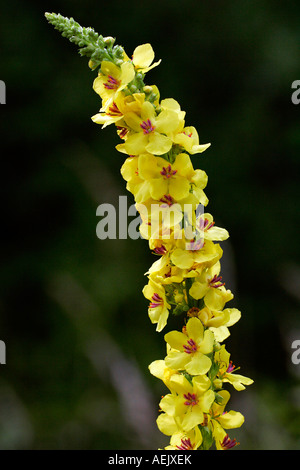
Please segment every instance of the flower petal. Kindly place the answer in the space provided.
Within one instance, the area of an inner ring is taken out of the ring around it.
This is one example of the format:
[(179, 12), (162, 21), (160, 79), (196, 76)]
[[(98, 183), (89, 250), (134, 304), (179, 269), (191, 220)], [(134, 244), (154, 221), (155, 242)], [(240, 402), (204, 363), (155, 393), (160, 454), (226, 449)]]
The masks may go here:
[(189, 293), (193, 298), (197, 300), (202, 299), (205, 295), (207, 293), (208, 289), (207, 283), (200, 283), (199, 281), (195, 281), (189, 291)]
[(157, 155), (161, 155), (169, 151), (172, 145), (172, 142), (170, 138), (164, 135), (157, 132), (153, 132), (149, 134), (149, 142), (146, 146), (146, 150), (150, 153)]
[(201, 343), (199, 349), (203, 354), (209, 354), (212, 352), (214, 343), (214, 335), (212, 331), (208, 330), (207, 329), (204, 333), (203, 341)]
[(198, 405), (194, 405), (192, 409), (188, 410), (182, 422), (182, 426), (185, 431), (189, 431), (193, 428), (202, 423), (204, 419), (203, 411), (201, 409)]
[(194, 263), (194, 259), (192, 254), (188, 251), (180, 248), (176, 248), (178, 249), (175, 249), (171, 256), (171, 261), (177, 266), (182, 269), (188, 269), (192, 267)]
[(244, 416), (239, 412), (234, 411), (230, 411), (226, 413), (221, 415), (218, 419), (219, 422), (224, 429), (230, 429), (240, 427), (244, 422)]
[(202, 375), (207, 373), (210, 368), (212, 363), (208, 356), (203, 355), (201, 352), (198, 352), (194, 353), (191, 359), (186, 365), (185, 367), (187, 372), (192, 375)]
[(136, 47), (133, 53), (133, 57), (132, 60), (136, 68), (139, 69), (145, 68), (149, 66), (153, 61), (155, 55), (152, 46), (148, 43), (144, 44)]
[(155, 200), (160, 200), (163, 196), (163, 195), (168, 193), (168, 181), (161, 178), (155, 178), (150, 181), (150, 187), (151, 197)]
[(169, 134), (171, 133), (177, 128), (179, 124), (179, 120), (178, 115), (176, 112), (169, 110), (163, 110), (156, 118), (156, 127), (157, 131), (165, 134)]
[(135, 71), (133, 66), (131, 62), (123, 62), (121, 65), (121, 80), (122, 84), (120, 88), (118, 89), (120, 90), (123, 88), (134, 79), (135, 75)]
[(145, 152), (145, 148), (148, 142), (148, 139), (146, 135), (145, 136), (142, 132), (138, 132), (134, 134), (133, 134), (128, 137), (126, 141), (123, 145), (126, 151), (129, 155), (136, 155), (141, 154)]
[(184, 347), (183, 346), (187, 341), (187, 336), (179, 331), (174, 330), (168, 333), (164, 336), (165, 341), (169, 344), (172, 349), (175, 349), (179, 351), (184, 351)]
[(191, 177), (194, 175), (194, 169), (190, 158), (188, 154), (184, 153), (183, 153), (176, 155), (176, 159), (172, 167), (173, 167), (174, 170), (178, 170), (178, 171), (182, 176)]
[(180, 176), (176, 177), (171, 179), (169, 183), (169, 192), (172, 197), (177, 201), (185, 198), (188, 196), (190, 188), (190, 184), (188, 180), (185, 178)]
[(190, 318), (188, 322), (187, 321), (186, 329), (188, 336), (193, 339), (196, 343), (198, 345), (203, 339), (204, 328), (201, 322), (198, 318), (194, 317)]
[(152, 179), (158, 176), (159, 174), (158, 168), (157, 165), (157, 159), (154, 155), (148, 154), (143, 154), (139, 156), (138, 165), (139, 176), (143, 179), (148, 180)]
[(178, 427), (177, 423), (175, 421), (174, 417), (170, 416), (165, 413), (163, 413), (158, 416), (156, 423), (157, 422), (158, 429), (164, 434), (170, 436), (179, 431), (180, 430)]

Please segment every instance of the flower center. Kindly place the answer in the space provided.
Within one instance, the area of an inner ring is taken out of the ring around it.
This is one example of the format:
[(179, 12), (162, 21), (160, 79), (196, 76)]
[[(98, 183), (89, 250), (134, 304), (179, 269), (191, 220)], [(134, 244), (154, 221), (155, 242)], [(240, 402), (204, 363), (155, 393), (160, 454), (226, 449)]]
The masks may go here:
[(184, 398), (187, 400), (183, 403), (187, 406), (193, 406), (197, 405), (199, 400), (198, 401), (197, 395), (193, 393), (194, 394), (189, 393), (188, 394), (184, 394)]
[(183, 345), (184, 351), (185, 353), (190, 354), (191, 354), (197, 351), (198, 347), (194, 340), (193, 339), (189, 339), (186, 345)]
[(215, 225), (215, 222), (211, 222), (211, 224), (207, 218), (204, 218), (206, 219), (200, 218), (199, 221), (199, 226), (198, 224), (199, 230), (203, 231), (207, 231), (208, 230)]
[(126, 136), (129, 131), (129, 129), (125, 127), (121, 127), (117, 126), (117, 132), (120, 137), (120, 138), (125, 139)]
[(176, 445), (177, 449), (182, 450), (193, 450), (194, 448), (194, 446), (192, 444), (190, 439), (188, 438), (184, 439), (183, 437), (181, 440), (181, 444), (180, 446)]
[(112, 106), (109, 107), (108, 112), (107, 114), (111, 116), (122, 116), (122, 114), (118, 108), (115, 102), (113, 102)]
[(114, 90), (118, 89), (119, 85), (120, 85), (120, 81), (119, 81), (110, 75), (108, 75), (108, 79), (106, 83), (104, 83), (104, 87), (108, 90)]
[(146, 119), (148, 120), (142, 122), (140, 125), (140, 126), (142, 129), (144, 134), (148, 134), (154, 131), (155, 129), (155, 128), (152, 124), (150, 119)]
[(232, 362), (231, 360), (226, 371), (227, 373), (231, 373), (235, 368), (235, 366)]
[(217, 288), (225, 285), (224, 281), (223, 283), (222, 280), (222, 276), (219, 276), (215, 275), (209, 282), (210, 287), (215, 288)]
[(230, 439), (228, 434), (227, 433), (222, 442), (220, 440), (220, 444), (223, 450), (227, 450), (237, 445), (238, 445), (236, 439)]
[(192, 133), (188, 133), (185, 131), (183, 131), (183, 134), (189, 137), (192, 137)]
[(162, 176), (166, 179), (168, 179), (174, 176), (177, 172), (177, 170), (172, 170), (171, 164), (170, 163), (167, 167), (163, 167), (162, 171), (160, 172)]
[(189, 251), (197, 251), (201, 250), (204, 246), (205, 243), (203, 239), (201, 238), (197, 239), (197, 238), (192, 240), (188, 243), (187, 244), (186, 249)]
[(172, 206), (174, 202), (174, 200), (171, 195), (167, 194), (169, 195), (164, 195), (163, 198), (160, 199), (160, 203), (161, 201), (163, 204), (167, 204), (168, 206)]
[(162, 246), (157, 247), (153, 250), (155, 254), (162, 255), (164, 255), (167, 251), (166, 247), (164, 245), (160, 245)]
[(150, 308), (155, 308), (160, 306), (163, 305), (163, 301), (162, 297), (160, 297), (157, 293), (153, 293), (155, 294), (153, 295), (151, 300), (153, 301), (150, 304)]

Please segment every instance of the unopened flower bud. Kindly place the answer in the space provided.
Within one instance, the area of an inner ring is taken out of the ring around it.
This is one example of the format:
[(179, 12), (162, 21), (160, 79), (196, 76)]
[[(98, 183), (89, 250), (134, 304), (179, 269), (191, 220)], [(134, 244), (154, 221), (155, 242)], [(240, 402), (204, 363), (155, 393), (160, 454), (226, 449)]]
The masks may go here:
[(115, 38), (111, 37), (112, 36), (108, 36), (103, 38), (104, 43), (108, 46), (113, 46), (113, 45), (115, 42)]
[(100, 64), (100, 62), (99, 61), (95, 61), (91, 59), (90, 59), (88, 63), (88, 65), (91, 70), (95, 70)]
[(176, 294), (175, 293), (174, 299), (177, 304), (181, 303), (184, 299), (184, 295), (182, 294), (178, 294), (180, 293)]
[(216, 390), (217, 389), (222, 389), (222, 380), (218, 379), (215, 379), (213, 382), (213, 384)]

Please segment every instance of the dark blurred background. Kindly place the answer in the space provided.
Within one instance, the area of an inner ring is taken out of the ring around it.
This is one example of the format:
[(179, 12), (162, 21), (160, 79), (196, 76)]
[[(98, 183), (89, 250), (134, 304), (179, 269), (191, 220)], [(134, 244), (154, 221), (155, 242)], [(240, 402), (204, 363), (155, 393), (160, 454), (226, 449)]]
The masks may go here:
[(118, 204), (119, 196), (127, 194), (120, 170), (124, 157), (113, 148), (120, 140), (112, 127), (103, 130), (89, 119), (100, 109), (100, 99), (91, 88), (95, 74), (88, 68), (86, 59), (79, 56), (76, 48), (49, 25), (43, 15), (46, 10), (74, 17), (82, 26), (91, 26), (104, 36), (113, 35), (130, 56), (137, 45), (150, 41), (162, 64), (147, 74), (147, 84), (158, 84), (162, 98), (174, 97), (187, 113), (186, 124), (197, 127), (201, 143), (211, 142), (213, 146), (203, 154), (193, 156), (194, 167), (205, 169), (209, 178), (206, 192), (210, 201), (207, 209), (230, 234), (230, 239), (223, 243), (223, 279), (236, 296), (230, 305), (242, 310), (242, 318), (232, 329), (226, 345), (241, 373), (254, 379), (255, 383), (242, 392), (232, 391), (231, 408), (243, 412), (246, 419), (242, 429), (229, 431), (241, 444), (238, 449), (300, 449), (300, 365), (291, 363), (292, 342), (300, 338), (299, 149), (300, 145), (299, 106), (292, 103), (292, 82), (300, 78), (300, 2), (274, 0), (122, 1), (68, 0), (39, 2), (13, 0), (2, 3), (0, 19), (1, 79), (6, 83), (7, 101), (1, 108), (2, 238), (0, 339), (6, 343), (7, 365), (0, 365), (0, 449), (157, 449), (169, 441), (155, 428), (159, 401), (166, 388), (148, 372), (148, 363), (165, 356), (164, 332), (157, 334), (147, 315), (148, 304), (141, 292), (146, 280), (144, 274), (155, 259), (144, 240), (99, 240), (96, 236), (96, 208), (102, 203)]

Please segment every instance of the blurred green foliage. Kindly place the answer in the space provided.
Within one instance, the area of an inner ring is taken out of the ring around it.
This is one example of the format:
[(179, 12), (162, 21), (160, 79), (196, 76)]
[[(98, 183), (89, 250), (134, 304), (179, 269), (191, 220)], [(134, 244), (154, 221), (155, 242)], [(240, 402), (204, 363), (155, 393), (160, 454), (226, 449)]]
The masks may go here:
[(103, 35), (114, 36), (130, 55), (138, 44), (150, 42), (162, 63), (147, 75), (147, 83), (158, 85), (162, 98), (174, 97), (187, 113), (186, 123), (197, 128), (202, 143), (211, 142), (213, 146), (202, 155), (193, 157), (195, 166), (208, 172), (209, 181), (206, 193), (210, 200), (208, 208), (219, 225), (228, 229), (231, 238), (222, 245), (224, 252), (222, 267), (226, 284), (235, 294), (234, 305), (242, 311), (242, 320), (233, 327), (226, 343), (235, 364), (241, 366), (241, 373), (254, 379), (255, 383), (245, 391), (232, 393), (231, 406), (246, 416), (243, 428), (229, 434), (241, 442), (241, 449), (300, 449), (300, 367), (291, 363), (291, 342), (300, 338), (299, 295), (300, 290), (299, 203), (300, 146), (299, 107), (291, 103), (291, 83), (300, 78), (300, 3), (295, 1), (239, 0), (120, 2), (62, 0), (41, 2), (12, 0), (1, 5), (0, 27), (1, 75), (7, 86), (7, 105), (1, 106), (2, 182), (2, 257), (0, 311), (0, 331), (7, 348), (7, 364), (0, 367), (0, 449), (156, 449), (168, 442), (156, 429), (158, 402), (165, 389), (148, 371), (148, 363), (165, 355), (163, 337), (156, 332), (147, 315), (147, 303), (140, 292), (146, 281), (144, 274), (154, 259), (144, 240), (99, 240), (96, 236), (96, 207), (103, 202), (117, 204), (119, 195), (127, 194), (120, 172), (123, 158), (113, 147), (120, 141), (112, 128), (103, 130), (89, 119), (100, 107), (99, 97), (92, 90), (93, 73), (71, 44), (49, 25), (44, 17), (44, 10), (74, 17), (82, 26), (90, 26)]

